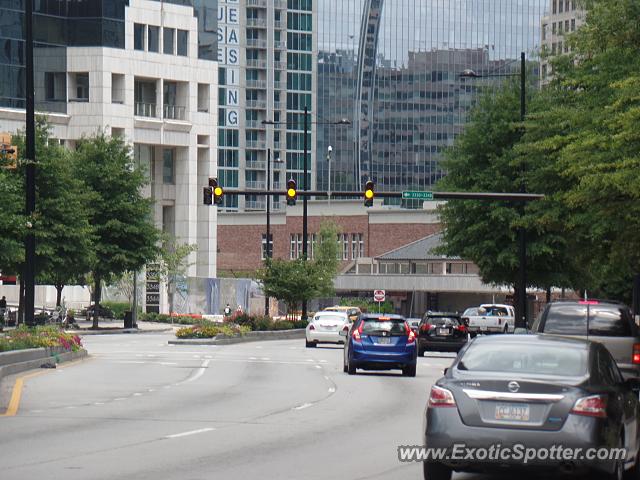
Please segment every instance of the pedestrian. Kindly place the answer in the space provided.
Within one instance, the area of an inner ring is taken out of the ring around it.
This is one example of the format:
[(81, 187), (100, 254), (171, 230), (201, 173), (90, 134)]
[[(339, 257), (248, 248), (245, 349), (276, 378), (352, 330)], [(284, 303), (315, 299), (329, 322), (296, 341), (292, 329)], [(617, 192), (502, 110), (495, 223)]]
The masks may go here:
[(227, 317), (229, 317), (231, 314), (232, 313), (230, 305), (227, 303), (226, 307), (224, 309), (224, 315)]
[(6, 298), (4, 295), (0, 300), (0, 331), (4, 325), (4, 319), (7, 307), (7, 303)]
[(241, 305), (239, 303), (236, 310), (237, 315), (238, 314), (242, 314), (243, 313), (243, 309)]

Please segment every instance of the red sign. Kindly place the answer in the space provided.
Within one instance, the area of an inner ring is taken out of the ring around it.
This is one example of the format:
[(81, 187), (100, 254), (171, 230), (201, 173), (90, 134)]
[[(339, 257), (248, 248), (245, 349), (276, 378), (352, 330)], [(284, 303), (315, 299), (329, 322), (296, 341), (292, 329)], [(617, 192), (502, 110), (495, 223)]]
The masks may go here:
[(384, 302), (385, 300), (385, 290), (375, 290), (374, 293), (374, 301), (379, 302)]

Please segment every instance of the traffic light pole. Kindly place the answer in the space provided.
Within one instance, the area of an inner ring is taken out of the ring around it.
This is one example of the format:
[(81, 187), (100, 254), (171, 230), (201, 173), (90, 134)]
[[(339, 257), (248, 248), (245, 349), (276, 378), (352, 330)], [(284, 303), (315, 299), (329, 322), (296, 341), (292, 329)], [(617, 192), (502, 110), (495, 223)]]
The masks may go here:
[[(36, 196), (36, 187), (35, 183), (36, 171), (35, 163), (36, 159), (35, 148), (35, 116), (34, 63), (33, 48), (34, 44), (33, 37), (33, 1), (25, 1), (26, 43), (26, 132), (26, 149), (25, 153), (26, 165), (25, 169), (26, 205), (26, 216), (29, 223), (35, 210)], [(28, 223), (25, 241), (25, 262), (24, 273), (25, 297), (24, 301), (25, 315), (25, 324), (34, 325), (35, 293), (35, 265), (36, 243), (32, 224)]]
[[(266, 241), (266, 258), (272, 258), (270, 240), (270, 210), (271, 198), (270, 196), (266, 196)], [(268, 192), (271, 188), (271, 150), (270, 147), (267, 151), (267, 181), (266, 183)], [(264, 310), (265, 316), (269, 316), (269, 297), (265, 293), (265, 305)]]
[[(304, 149), (304, 169), (303, 190), (305, 194), (303, 195), (303, 259), (306, 263), (308, 254), (308, 195), (306, 195), (309, 189), (308, 180), (308, 138), (307, 140), (308, 132), (308, 107), (305, 105), (304, 114), (304, 137), (303, 141)], [(307, 316), (307, 301), (303, 299), (302, 306), (301, 320), (306, 320)]]

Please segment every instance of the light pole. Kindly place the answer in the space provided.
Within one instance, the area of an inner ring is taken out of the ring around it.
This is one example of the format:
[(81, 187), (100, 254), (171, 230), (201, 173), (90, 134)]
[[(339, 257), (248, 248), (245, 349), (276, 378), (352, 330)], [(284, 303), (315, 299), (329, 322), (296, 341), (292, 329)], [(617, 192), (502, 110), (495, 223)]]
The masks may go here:
[[(272, 258), (271, 236), (270, 227), (270, 217), (271, 195), (266, 195), (266, 213), (267, 217), (266, 222), (266, 258)], [(271, 191), (271, 150), (270, 147), (267, 151), (267, 184), (266, 182), (267, 191)], [(269, 316), (269, 297), (265, 294), (265, 316)], [(283, 163), (280, 158), (276, 158), (274, 162), (278, 164)]]
[(333, 150), (331, 145), (329, 145), (327, 151), (328, 151), (327, 155), (328, 167), (328, 205), (330, 208), (331, 196), (331, 165), (332, 157), (331, 159), (332, 151)]
[[(527, 324), (527, 302), (526, 287), (527, 283), (526, 264), (526, 254), (527, 248), (526, 231), (522, 226), (518, 228), (518, 252), (519, 262), (518, 273), (516, 281), (516, 311), (515, 328), (526, 328)], [(463, 71), (459, 77), (474, 78), (501, 77), (516, 76), (520, 76), (520, 121), (524, 122), (526, 115), (526, 57), (525, 52), (521, 52), (520, 63), (520, 72), (516, 74), (478, 74), (474, 71), (469, 69)], [(521, 166), (520, 193), (526, 193), (526, 185), (525, 180), (526, 166), (523, 161)], [(524, 204), (522, 204), (521, 210), (521, 214), (524, 214)]]
[[(309, 191), (308, 178), (308, 148), (308, 136), (309, 124), (322, 125), (349, 125), (352, 123), (347, 119), (343, 119), (336, 121), (331, 121), (325, 122), (323, 121), (309, 122), (309, 117), (308, 107), (305, 106), (304, 111), (303, 130), (304, 134), (303, 143), (303, 159), (304, 163), (303, 174), (303, 191)], [(308, 196), (303, 194), (303, 260), (306, 261), (308, 252)], [(307, 302), (303, 300), (302, 307), (302, 313), (301, 318), (306, 320), (307, 314)], [(264, 120), (260, 123), (264, 125), (279, 125), (287, 122), (275, 122), (271, 120)]]

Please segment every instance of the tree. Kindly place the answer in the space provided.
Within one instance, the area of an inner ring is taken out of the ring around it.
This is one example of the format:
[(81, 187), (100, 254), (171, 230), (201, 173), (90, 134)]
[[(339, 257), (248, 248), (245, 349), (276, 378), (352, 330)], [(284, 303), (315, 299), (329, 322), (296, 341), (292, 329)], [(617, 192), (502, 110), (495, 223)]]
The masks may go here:
[[(552, 285), (564, 285), (567, 281), (566, 275), (569, 259), (565, 238), (559, 225), (542, 221), (540, 208), (530, 205), (526, 206), (523, 216), (521, 205), (504, 202), (450, 201), (440, 210), (444, 228), (444, 245), (441, 250), (446, 255), (457, 256), (474, 261), (479, 267), (481, 276), (486, 283), (514, 285), (519, 265), (517, 231), (520, 226), (527, 227), (527, 266), (528, 284), (545, 288)], [(481, 96), (470, 116), (470, 122), (447, 153), (444, 167), (448, 174), (438, 185), (438, 189), (450, 191), (502, 192), (519, 192), (522, 180), (522, 159), (515, 148), (523, 134), (523, 126), (520, 121), (520, 90), (517, 82), (506, 82), (497, 92), (489, 92)], [(526, 163), (526, 180), (532, 175), (532, 165)], [(532, 104), (535, 95), (530, 88), (528, 104)]]
[(22, 264), (24, 256), (23, 241), (24, 229), (26, 221), (24, 214), (24, 199), (21, 188), (21, 180), (15, 172), (9, 171), (4, 168), (0, 168), (0, 219), (0, 271), (7, 273), (12, 273), (16, 274), (21, 272), (17, 266)]
[(263, 292), (267, 296), (276, 298), (285, 302), (289, 312), (295, 311), (300, 302), (314, 298), (318, 292), (318, 270), (315, 263), (306, 261), (299, 259), (289, 261), (277, 259), (266, 259), (264, 268), (258, 271), (258, 278), (263, 286)]
[(330, 220), (322, 220), (319, 230), (319, 241), (315, 247), (315, 264), (317, 268), (319, 285), (318, 290), (319, 296), (328, 297), (333, 296), (335, 291), (333, 282), (338, 271), (340, 263), (338, 257), (340, 250), (340, 245), (338, 241), (338, 236), (340, 230), (337, 224)]
[[(127, 271), (135, 271), (157, 257), (160, 233), (152, 221), (152, 199), (142, 197), (142, 187), (147, 183), (142, 171), (133, 165), (130, 147), (119, 137), (108, 137), (101, 131), (94, 136), (79, 141), (74, 156), (76, 171), (93, 195), (90, 212), (90, 221), (95, 233), (95, 256), (91, 266), (94, 283), (95, 304), (100, 305), (102, 282), (110, 282)], [(98, 328), (98, 317), (95, 313), (93, 320), (93, 328)]]
[(174, 311), (175, 287), (178, 277), (182, 276), (192, 264), (187, 262), (189, 256), (197, 250), (197, 245), (181, 244), (172, 239), (164, 239), (163, 246), (160, 251), (159, 262), (160, 267), (159, 271), (160, 277), (165, 283), (169, 300), (169, 312), (171, 315)]
[(631, 279), (634, 273), (640, 272), (640, 240), (636, 233), (640, 227), (640, 137), (637, 127), (640, 119), (640, 6), (636, 0), (588, 0), (586, 4), (588, 11), (586, 24), (568, 39), (573, 53), (554, 59), (554, 80), (544, 92), (547, 101), (527, 123), (527, 133), (523, 138), (519, 150), (538, 166), (539, 178), (531, 179), (554, 189), (552, 198), (563, 212), (566, 238), (581, 273), (577, 285), (595, 295), (630, 301)]

